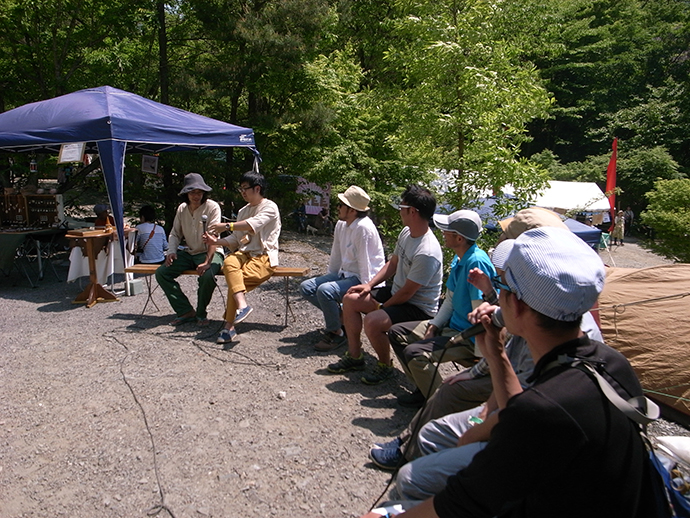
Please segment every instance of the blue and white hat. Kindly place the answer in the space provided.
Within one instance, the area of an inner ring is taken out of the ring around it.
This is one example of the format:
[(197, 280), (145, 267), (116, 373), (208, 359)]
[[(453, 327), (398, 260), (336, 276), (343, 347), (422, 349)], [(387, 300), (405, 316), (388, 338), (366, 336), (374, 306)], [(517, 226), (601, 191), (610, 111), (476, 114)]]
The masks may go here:
[(512, 292), (534, 310), (556, 320), (565, 321), (574, 321), (593, 307), (604, 286), (605, 278), (605, 268), (599, 256), (584, 241), (569, 230), (555, 227), (541, 227), (525, 231), (517, 239), (504, 241), (497, 246), (492, 259), (496, 267), (504, 270), (505, 281)]

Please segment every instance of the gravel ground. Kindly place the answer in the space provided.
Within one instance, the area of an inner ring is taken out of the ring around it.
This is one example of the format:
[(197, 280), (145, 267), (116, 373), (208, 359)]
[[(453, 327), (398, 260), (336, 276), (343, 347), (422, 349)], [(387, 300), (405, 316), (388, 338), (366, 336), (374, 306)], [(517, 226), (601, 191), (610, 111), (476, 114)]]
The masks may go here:
[[(203, 329), (191, 324), (171, 328), (171, 310), (159, 289), (153, 299), (161, 310), (150, 307), (141, 315), (146, 296), (121, 297), (120, 302), (100, 303), (89, 309), (70, 302), (81, 291), (78, 283), (57, 282), (50, 271), (34, 290), (20, 276), (0, 277), (1, 340), (0, 345), (0, 517), (143, 517), (152, 515), (180, 517), (311, 516), (349, 517), (361, 515), (379, 498), (389, 480), (389, 474), (373, 468), (367, 457), (370, 443), (395, 437), (409, 421), (414, 412), (396, 405), (395, 396), (412, 388), (401, 373), (383, 386), (370, 387), (358, 382), (359, 375), (328, 375), (324, 367), (344, 352), (316, 353), (312, 350), (322, 323), (319, 311), (299, 299), (296, 280), (290, 282), (292, 314), (285, 328), (284, 279), (270, 280), (247, 297), (256, 310), (239, 328), (243, 340), (228, 352), (214, 344), (224, 306), (224, 294), (215, 293), (210, 308), (211, 326)], [(286, 266), (310, 266), (314, 275), (325, 270), (330, 242), (325, 236), (308, 239), (285, 232), (281, 241), (281, 263)], [(626, 267), (643, 267), (665, 262), (632, 242), (602, 254), (606, 263)], [(661, 422), (654, 433), (676, 434), (688, 432), (673, 423)], [(196, 279), (182, 277), (185, 292), (194, 293)], [(66, 279), (67, 263), (56, 266), (61, 277)]]

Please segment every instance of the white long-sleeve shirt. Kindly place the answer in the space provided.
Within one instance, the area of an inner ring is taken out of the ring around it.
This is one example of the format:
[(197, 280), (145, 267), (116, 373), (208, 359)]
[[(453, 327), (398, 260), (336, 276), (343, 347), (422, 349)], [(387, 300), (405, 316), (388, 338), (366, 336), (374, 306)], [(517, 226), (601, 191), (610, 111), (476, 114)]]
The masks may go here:
[(361, 283), (367, 283), (385, 266), (385, 256), (381, 240), (373, 221), (368, 217), (358, 218), (349, 225), (344, 221), (338, 221), (334, 230), (334, 238), (329, 263), (328, 272), (338, 274), (346, 277), (357, 276)]

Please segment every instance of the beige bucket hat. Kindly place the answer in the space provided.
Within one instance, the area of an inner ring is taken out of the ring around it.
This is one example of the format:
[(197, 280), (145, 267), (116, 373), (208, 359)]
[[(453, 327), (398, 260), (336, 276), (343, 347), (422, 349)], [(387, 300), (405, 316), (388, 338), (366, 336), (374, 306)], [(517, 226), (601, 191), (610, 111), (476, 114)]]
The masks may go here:
[(356, 186), (351, 186), (343, 193), (338, 194), (338, 197), (342, 203), (353, 209), (361, 212), (365, 212), (369, 210), (370, 197), (364, 190)]

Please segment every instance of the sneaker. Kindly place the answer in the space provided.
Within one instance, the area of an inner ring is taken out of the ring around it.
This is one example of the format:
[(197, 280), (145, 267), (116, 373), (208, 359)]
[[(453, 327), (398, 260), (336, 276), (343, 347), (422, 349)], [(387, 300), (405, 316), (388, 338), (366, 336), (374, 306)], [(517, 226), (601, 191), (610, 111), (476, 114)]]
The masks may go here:
[(374, 443), (373, 449), (389, 449), (396, 448), (400, 449), (403, 443), (402, 439), (399, 437), (397, 437), (392, 440), (384, 443)]
[(352, 357), (347, 351), (342, 358), (338, 362), (328, 365), (327, 370), (331, 373), (342, 373), (354, 370), (364, 370), (365, 364), (363, 353), (357, 358)]
[(345, 335), (339, 335), (332, 332), (327, 332), (319, 342), (314, 346), (315, 350), (320, 351), (329, 351), (337, 348), (347, 343), (347, 339)]
[(238, 324), (242, 322), (250, 315), (253, 310), (253, 309), (250, 305), (236, 311), (236, 316), (234, 321), (233, 324), (234, 325)]
[(381, 383), (394, 375), (394, 367), (381, 362), (377, 362), (377, 364), (373, 371), (369, 374), (365, 374), (361, 379), (362, 382), (369, 385), (376, 385)]
[(369, 456), (373, 463), (381, 469), (393, 471), (406, 463), (406, 461), (400, 448), (395, 447), (393, 448), (388, 448), (384, 449), (380, 448), (372, 448), (369, 453)]
[(406, 393), (401, 395), (397, 397), (397, 401), (399, 405), (404, 407), (411, 408), (421, 408), (424, 404), (425, 398), (421, 390), (417, 389), (411, 393)]
[(217, 343), (219, 344), (234, 343), (239, 342), (239, 335), (234, 329), (230, 329), (224, 328), (220, 333), (217, 339)]

